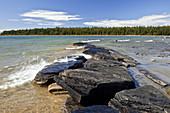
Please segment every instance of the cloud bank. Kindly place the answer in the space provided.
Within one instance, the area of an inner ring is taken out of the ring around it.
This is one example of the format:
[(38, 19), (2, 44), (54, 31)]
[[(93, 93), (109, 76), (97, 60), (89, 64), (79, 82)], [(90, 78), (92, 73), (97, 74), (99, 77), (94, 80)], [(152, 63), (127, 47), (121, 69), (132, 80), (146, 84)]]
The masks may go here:
[(77, 20), (83, 19), (78, 17), (81, 15), (70, 15), (66, 12), (61, 12), (46, 10), (32, 10), (34, 11), (27, 12), (20, 15), (22, 17), (27, 17), (23, 19), (22, 20), (22, 21), (31, 23), (37, 23), (39, 25), (47, 25), (54, 26), (63, 25), (65, 24), (60, 21), (64, 21)]
[(85, 25), (95, 26), (108, 27), (122, 27), (127, 26), (131, 27), (136, 26), (163, 26), (170, 25), (170, 14), (164, 14), (160, 15), (156, 15), (144, 16), (138, 19), (134, 20), (104, 20), (89, 22), (84, 22)]
[(1, 33), (5, 30), (0, 30), (0, 34)]

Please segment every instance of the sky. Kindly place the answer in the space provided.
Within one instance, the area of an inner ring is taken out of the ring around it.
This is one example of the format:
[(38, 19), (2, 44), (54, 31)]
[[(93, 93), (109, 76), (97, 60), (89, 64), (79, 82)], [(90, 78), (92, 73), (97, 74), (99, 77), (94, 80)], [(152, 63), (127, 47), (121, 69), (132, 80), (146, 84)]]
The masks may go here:
[(136, 26), (159, 26), (170, 25), (170, 0), (0, 0), (0, 32), (7, 30), (29, 29), (38, 28), (44, 28), (67, 27), (90, 27), (94, 26), (99, 27), (114, 27), (131, 26), (129, 27)]

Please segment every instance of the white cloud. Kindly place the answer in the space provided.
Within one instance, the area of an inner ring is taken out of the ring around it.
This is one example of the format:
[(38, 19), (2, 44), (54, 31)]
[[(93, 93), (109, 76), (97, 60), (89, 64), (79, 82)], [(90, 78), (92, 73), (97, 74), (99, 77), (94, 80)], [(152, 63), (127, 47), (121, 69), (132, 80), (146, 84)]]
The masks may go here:
[(63, 23), (57, 22), (46, 22), (48, 21), (42, 23), (38, 23), (38, 25), (43, 25), (56, 26), (63, 25)]
[(42, 22), (42, 20), (33, 19), (29, 18), (24, 18), (26, 19), (22, 19), (22, 21), (31, 22)]
[(110, 27), (117, 27), (130, 26), (128, 27), (137, 26), (163, 26), (170, 25), (170, 14), (163, 14), (161, 15), (156, 15), (144, 16), (136, 20), (103, 20), (91, 22), (84, 22), (85, 25), (97, 26)]
[(8, 19), (8, 21), (20, 21), (17, 19)]
[(54, 21), (56, 22), (46, 21), (36, 19), (26, 18), (27, 19), (22, 19), (22, 21), (23, 21), (27, 24), (33, 24), (33, 22), (37, 23), (39, 25), (47, 25), (54, 26), (63, 25), (63, 23), (58, 22)]
[(0, 34), (1, 33), (5, 30), (0, 30)]
[(83, 18), (79, 18), (78, 19), (79, 15), (69, 15), (65, 12), (61, 12), (46, 10), (32, 10), (34, 11), (24, 13), (24, 14), (19, 15), (23, 17), (24, 17), (39, 18), (47, 20), (60, 21), (64, 21), (75, 20), (79, 20)]

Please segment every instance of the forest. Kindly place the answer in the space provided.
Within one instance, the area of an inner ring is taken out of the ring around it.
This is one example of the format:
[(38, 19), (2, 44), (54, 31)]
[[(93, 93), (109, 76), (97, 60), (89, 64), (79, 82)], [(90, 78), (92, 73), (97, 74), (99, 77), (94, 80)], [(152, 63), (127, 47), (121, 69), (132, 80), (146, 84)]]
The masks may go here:
[(146, 27), (142, 26), (138, 26), (134, 27), (73, 27), (67, 28), (63, 27), (49, 28), (42, 28), (28, 29), (18, 30), (4, 31), (0, 34), (3, 35), (170, 35), (170, 26), (157, 26), (159, 27), (150, 26)]

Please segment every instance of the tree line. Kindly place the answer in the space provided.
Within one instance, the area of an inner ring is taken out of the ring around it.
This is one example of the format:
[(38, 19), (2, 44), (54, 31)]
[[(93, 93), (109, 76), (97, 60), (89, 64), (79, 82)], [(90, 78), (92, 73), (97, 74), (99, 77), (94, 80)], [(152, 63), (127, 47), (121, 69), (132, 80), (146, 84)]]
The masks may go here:
[(141, 26), (138, 26), (134, 27), (74, 27), (66, 28), (62, 27), (50, 28), (40, 28), (30, 29), (18, 30), (4, 31), (0, 34), (3, 35), (170, 35), (170, 26), (160, 26), (156, 27), (152, 26), (147, 27)]

